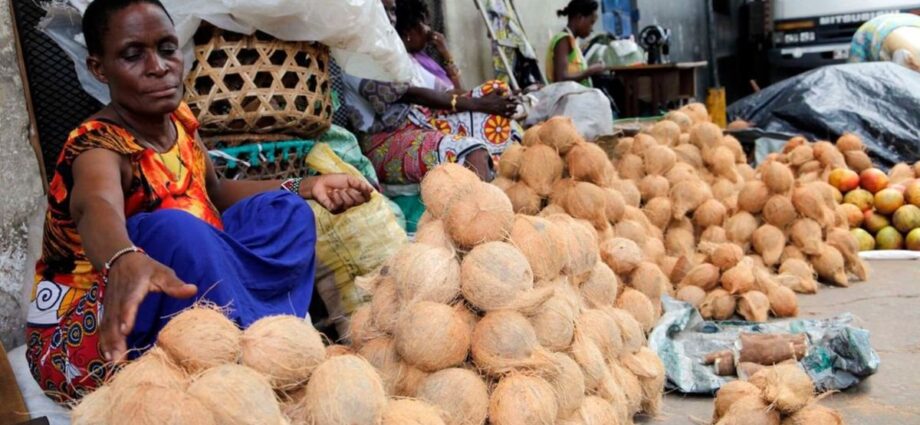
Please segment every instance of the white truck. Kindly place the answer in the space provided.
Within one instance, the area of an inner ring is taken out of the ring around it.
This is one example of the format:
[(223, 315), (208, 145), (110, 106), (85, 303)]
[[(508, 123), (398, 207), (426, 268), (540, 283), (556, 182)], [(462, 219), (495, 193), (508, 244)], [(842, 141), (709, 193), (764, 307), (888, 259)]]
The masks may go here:
[(848, 59), (851, 39), (859, 27), (867, 21), (880, 15), (895, 13), (912, 13), (920, 15), (920, 0), (774, 0), (765, 2), (772, 11), (765, 11), (766, 16), (772, 16), (772, 48), (769, 54), (770, 61), (772, 66), (794, 72), (843, 62)]

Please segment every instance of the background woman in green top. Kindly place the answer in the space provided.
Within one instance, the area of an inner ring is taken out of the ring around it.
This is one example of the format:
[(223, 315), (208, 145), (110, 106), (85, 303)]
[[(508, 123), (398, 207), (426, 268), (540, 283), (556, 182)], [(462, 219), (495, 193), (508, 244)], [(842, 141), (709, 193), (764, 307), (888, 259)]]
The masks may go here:
[(575, 81), (589, 87), (592, 86), (590, 77), (607, 72), (609, 68), (600, 64), (588, 66), (577, 43), (577, 38), (586, 38), (591, 34), (598, 17), (599, 3), (594, 0), (571, 0), (565, 8), (557, 12), (558, 16), (568, 18), (566, 29), (553, 37), (549, 46), (547, 58), (547, 75), (550, 82)]

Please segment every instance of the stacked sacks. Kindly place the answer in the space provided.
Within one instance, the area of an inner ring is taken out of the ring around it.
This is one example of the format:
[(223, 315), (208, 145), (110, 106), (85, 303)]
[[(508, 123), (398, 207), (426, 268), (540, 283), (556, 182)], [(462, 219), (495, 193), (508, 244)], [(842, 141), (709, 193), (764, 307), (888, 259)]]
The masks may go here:
[[(592, 423), (629, 424), (637, 412), (659, 413), (665, 378), (663, 364), (645, 345), (648, 316), (641, 322), (629, 311), (617, 308), (621, 294), (618, 276), (600, 259), (597, 226), (560, 212), (542, 217), (515, 214), (511, 201), (495, 186), (477, 181), (472, 173), (460, 166), (447, 163), (431, 171), (422, 184), (424, 202), (430, 206), (416, 242), (405, 247), (366, 283), (372, 301), (359, 309), (352, 321), (351, 348), (377, 368), (389, 397), (410, 397), (437, 410), (444, 424), (527, 424)], [(657, 315), (651, 301), (639, 292), (650, 315)], [(569, 152), (579, 152), (578, 140), (569, 146)], [(557, 181), (533, 178), (551, 187)]]
[[(661, 312), (659, 297), (666, 293), (699, 307), (705, 318), (726, 319), (738, 314), (749, 320), (764, 321), (770, 316), (787, 317), (798, 315), (797, 293), (814, 293), (818, 289), (816, 277), (838, 286), (848, 286), (851, 274), (861, 281), (867, 279), (868, 269), (856, 254), (856, 244), (836, 212), (838, 206), (831, 186), (802, 172), (809, 146), (801, 147), (794, 167), (777, 154), (755, 169), (750, 166), (740, 142), (709, 122), (704, 106), (695, 103), (672, 113), (634, 137), (620, 139), (609, 160), (598, 146), (585, 142), (563, 118), (528, 130), (526, 145), (512, 149), (500, 162), (501, 177), (494, 184), (507, 192), (517, 213), (549, 217), (562, 212), (589, 222), (596, 232), (601, 259), (631, 289), (646, 297), (638, 300), (634, 291), (620, 291), (621, 307), (628, 308), (646, 329), (653, 326)], [(524, 154), (539, 148), (539, 163), (529, 164)], [(566, 142), (560, 143), (547, 135), (555, 134)], [(584, 278), (577, 273), (571, 274), (578, 283)], [(829, 158), (824, 161), (832, 165), (836, 159)], [(556, 149), (554, 158), (547, 149)], [(524, 174), (538, 174), (538, 179)]]
[(763, 369), (755, 374), (747, 381), (732, 381), (725, 385), (717, 392), (712, 422), (717, 425), (748, 425), (759, 424), (792, 425), (841, 425), (845, 422), (836, 411), (817, 404), (818, 400), (814, 395), (814, 388), (810, 377), (796, 364), (781, 364)]

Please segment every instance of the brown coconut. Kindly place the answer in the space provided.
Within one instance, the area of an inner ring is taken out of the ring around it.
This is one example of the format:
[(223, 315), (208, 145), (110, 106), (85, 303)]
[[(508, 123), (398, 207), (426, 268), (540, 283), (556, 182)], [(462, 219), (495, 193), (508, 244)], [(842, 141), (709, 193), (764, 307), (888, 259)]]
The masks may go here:
[(775, 266), (779, 261), (786, 243), (786, 237), (782, 230), (769, 224), (765, 224), (757, 229), (752, 236), (752, 243), (754, 250), (760, 254), (767, 266)]
[(699, 309), (703, 319), (726, 320), (731, 318), (735, 311), (737, 305), (735, 297), (727, 291), (721, 288), (717, 288), (708, 293), (705, 299)]
[(565, 265), (565, 257), (557, 254), (565, 249), (565, 240), (553, 223), (543, 218), (517, 215), (510, 233), (509, 242), (520, 250), (527, 259), (531, 267), (535, 280), (550, 280), (556, 278), (560, 273)]
[(534, 292), (533, 272), (525, 256), (515, 246), (502, 242), (490, 242), (476, 247), (466, 255), (461, 266), (461, 291), (465, 299), (476, 308), (483, 311), (489, 311), (507, 308), (524, 308), (546, 300), (550, 294), (545, 291)]
[(793, 290), (780, 284), (774, 284), (767, 287), (767, 294), (770, 304), (770, 311), (777, 317), (783, 318), (788, 317), (794, 317), (798, 315), (799, 310), (796, 293)]
[(519, 176), (519, 173), (523, 158), (526, 148), (519, 144), (513, 143), (504, 151), (498, 164), (499, 175), (511, 180), (517, 180)]
[[(645, 176), (643, 159), (639, 155), (632, 153), (622, 155), (614, 164), (618, 174), (621, 178), (630, 180), (636, 182)], [(634, 147), (640, 145), (634, 144)]]
[(803, 253), (810, 255), (818, 255), (823, 245), (822, 241), (823, 235), (821, 226), (813, 220), (806, 218), (802, 218), (795, 221), (790, 228), (790, 239), (800, 248)]
[(871, 159), (865, 151), (845, 151), (844, 155), (847, 166), (857, 172), (860, 172), (873, 167)]
[(697, 147), (691, 144), (683, 144), (674, 148), (673, 147), (678, 163), (683, 163), (683, 167), (675, 164), (667, 174), (670, 181), (671, 179), (671, 171), (680, 167), (679, 173), (689, 173), (695, 176), (696, 172), (695, 169), (703, 169), (703, 161), (701, 152)]
[(698, 308), (702, 303), (706, 296), (706, 292), (702, 288), (692, 285), (688, 285), (680, 288), (677, 292), (676, 297), (677, 299), (691, 304), (694, 308)]
[(554, 353), (552, 357), (553, 362), (553, 366), (542, 372), (542, 376), (553, 388), (556, 397), (558, 416), (563, 418), (571, 415), (577, 411), (585, 400), (585, 378), (581, 368), (575, 360), (567, 354), (561, 353)]
[(371, 364), (375, 368), (381, 379), (388, 395), (396, 395), (396, 388), (398, 383), (408, 371), (409, 365), (403, 361), (398, 353), (394, 339), (388, 336), (383, 336), (370, 341), (363, 345), (357, 353)]
[(617, 386), (619, 386), (624, 394), (626, 401), (625, 406), (620, 403), (614, 403), (614, 409), (617, 410), (620, 417), (620, 421), (624, 423), (630, 423), (633, 416), (642, 411), (643, 396), (642, 385), (639, 378), (627, 368), (619, 363), (625, 359), (634, 357), (632, 355), (624, 356), (617, 360), (608, 362), (610, 373)]
[(497, 425), (554, 425), (558, 414), (558, 409), (552, 386), (542, 378), (520, 374), (512, 374), (501, 379), (491, 395), (489, 407), (489, 416), (490, 424)]
[(609, 226), (609, 222), (607, 218), (606, 211), (607, 194), (605, 190), (593, 184), (584, 182), (577, 182), (567, 196), (561, 200), (560, 204), (565, 208), (566, 212), (576, 218), (587, 220), (598, 230), (603, 230)]
[(528, 148), (522, 155), (522, 163), (520, 169), (520, 180), (530, 187), (540, 195), (544, 197), (549, 195), (553, 184), (562, 177), (564, 165), (562, 160), (557, 152), (554, 148), (543, 145), (537, 145)]
[(643, 201), (647, 201), (656, 197), (668, 197), (669, 195), (670, 184), (665, 177), (658, 175), (647, 175), (641, 179), (638, 183), (639, 190)]
[(606, 240), (600, 245), (600, 253), (603, 260), (614, 272), (620, 275), (624, 275), (629, 273), (643, 260), (643, 253), (638, 244), (632, 240), (618, 237)]
[(721, 226), (726, 218), (727, 211), (724, 205), (720, 202), (714, 199), (711, 199), (706, 201), (697, 208), (693, 216), (693, 221), (696, 226), (704, 229), (713, 226)]
[(195, 374), (209, 368), (228, 363), (236, 363), (240, 356), (240, 342), (241, 330), (221, 312), (215, 308), (203, 307), (193, 307), (172, 318), (160, 332), (156, 344), (161, 348), (179, 365), (191, 374)]
[(385, 408), (382, 416), (381, 425), (444, 425), (445, 423), (440, 416), (438, 409), (425, 402), (411, 399), (396, 399), (389, 402)]
[(576, 324), (578, 332), (594, 342), (606, 358), (614, 358), (620, 355), (623, 349), (622, 335), (615, 319), (604, 311), (599, 309), (584, 309), (577, 319)]
[(603, 306), (613, 306), (617, 297), (619, 285), (619, 281), (616, 275), (611, 268), (602, 262), (598, 262), (588, 277), (579, 287), (581, 296), (589, 306), (595, 308)]
[(695, 125), (690, 131), (690, 142), (704, 152), (718, 147), (723, 136), (723, 133), (721, 128), (714, 124), (706, 122)]
[(720, 270), (725, 271), (735, 267), (741, 260), (744, 256), (744, 252), (740, 246), (734, 243), (719, 243), (713, 250), (710, 255), (710, 260), (713, 265), (717, 266)]
[(761, 393), (761, 390), (749, 382), (739, 380), (735, 380), (725, 384), (717, 391), (714, 406), (713, 421), (716, 422), (727, 413), (732, 404), (742, 398), (750, 396), (759, 397)]
[(672, 202), (672, 214), (675, 219), (681, 218), (692, 212), (707, 200), (713, 197), (708, 185), (698, 180), (683, 180), (672, 185), (670, 192), (670, 198)]
[(838, 150), (842, 152), (853, 151), (861, 151), (865, 149), (864, 145), (861, 139), (858, 135), (851, 133), (846, 133), (840, 136), (836, 142), (836, 146)]
[[(401, 302), (406, 303), (413, 301), (430, 301), (448, 303), (457, 298), (460, 288), (460, 265), (451, 249), (435, 247), (425, 244), (408, 244), (398, 251), (394, 257), (390, 269), (395, 281), (396, 294)], [(379, 328), (389, 330), (381, 323), (377, 323)], [(374, 316), (379, 317), (379, 313)]]
[(764, 377), (765, 382), (762, 395), (764, 400), (779, 411), (785, 414), (792, 414), (805, 407), (812, 399), (814, 392), (813, 382), (806, 372), (797, 364), (780, 364), (766, 369)]
[(646, 295), (655, 304), (654, 300), (660, 300), (662, 295), (668, 293), (671, 288), (670, 280), (661, 270), (659, 266), (655, 263), (647, 261), (643, 261), (634, 269), (630, 276), (630, 286)]
[(735, 401), (716, 425), (780, 425), (780, 414), (767, 404), (758, 396), (743, 396)]
[(796, 210), (803, 216), (811, 219), (815, 221), (823, 227), (829, 227), (833, 225), (835, 221), (834, 211), (829, 206), (820, 190), (816, 187), (807, 185), (806, 186), (798, 187), (793, 191), (792, 198), (792, 202)]
[(451, 251), (455, 249), (452, 241), (447, 233), (443, 220), (433, 220), (423, 225), (425, 226), (418, 227), (415, 237), (415, 243), (424, 244), (436, 247), (447, 249)]
[(607, 174), (609, 162), (607, 155), (602, 148), (593, 143), (580, 143), (573, 146), (566, 155), (565, 158), (571, 178), (577, 181), (591, 182), (597, 185), (605, 185), (609, 177)]
[(583, 372), (587, 394), (600, 396), (610, 401), (617, 400), (625, 400), (625, 395), (614, 379), (605, 361), (603, 353), (591, 339), (577, 331), (570, 351), (574, 359), (579, 365)]
[[(244, 366), (233, 364), (224, 364), (207, 370), (195, 379), (188, 388), (187, 394), (195, 398), (213, 413), (217, 424), (283, 424), (283, 416), (273, 390), (267, 378), (254, 370)], [(178, 411), (179, 406), (169, 405), (168, 409)], [(154, 403), (151, 399), (142, 399), (145, 404)]]
[(632, 220), (623, 220), (617, 224), (614, 229), (614, 236), (631, 240), (642, 246), (647, 240), (649, 236), (648, 233), (648, 229), (639, 222)]
[(143, 385), (152, 385), (159, 386), (176, 391), (184, 391), (189, 383), (189, 377), (184, 370), (174, 363), (160, 347), (154, 347), (146, 352), (143, 356), (122, 366), (107, 385), (117, 393), (122, 391), (132, 386)]
[(859, 280), (864, 281), (868, 280), (868, 270), (864, 262), (859, 256), (859, 245), (856, 237), (845, 228), (834, 228), (827, 231), (827, 243), (838, 250), (844, 257), (846, 270), (852, 272)]
[(754, 269), (752, 262), (747, 259), (742, 259), (738, 264), (727, 270), (721, 275), (720, 282), (722, 287), (731, 294), (743, 294), (753, 289), (755, 284)]
[(607, 219), (611, 224), (617, 223), (622, 217), (626, 203), (622, 195), (614, 189), (606, 188), (605, 190), (607, 197), (605, 207), (605, 211)]
[(575, 330), (575, 320), (578, 316), (576, 307), (566, 298), (565, 294), (560, 291), (527, 315), (540, 344), (550, 351), (562, 351), (570, 346)]
[(646, 151), (644, 155), (645, 170), (648, 175), (664, 176), (673, 167), (677, 160), (677, 155), (672, 149), (666, 146), (653, 146)]
[(641, 325), (632, 314), (625, 310), (611, 307), (601, 308), (610, 315), (616, 322), (619, 327), (623, 342), (623, 347), (624, 353), (636, 353), (646, 342), (646, 337)]
[(666, 373), (664, 365), (657, 354), (647, 347), (643, 347), (639, 352), (632, 356), (630, 361), (624, 365), (639, 378), (640, 385), (642, 392), (642, 411), (650, 416), (655, 417), (660, 414), (666, 377)]
[(571, 118), (566, 116), (554, 116), (540, 125), (539, 130), (539, 138), (543, 144), (551, 146), (561, 154), (565, 155), (576, 145), (585, 142)]
[(507, 236), (514, 219), (513, 207), (507, 196), (495, 186), (479, 182), (471, 191), (458, 194), (447, 209), (445, 221), (448, 233), (457, 245), (463, 248), (468, 248), (486, 242), (502, 240)]
[(771, 161), (764, 164), (761, 168), (762, 179), (771, 192), (775, 194), (786, 194), (792, 189), (794, 178), (793, 174), (787, 165), (775, 161)]
[(422, 382), (417, 391), (417, 397), (440, 409), (442, 419), (446, 425), (484, 425), (488, 412), (489, 398), (489, 391), (483, 379), (476, 373), (470, 370), (457, 368), (450, 368), (439, 371), (427, 376)]
[(693, 230), (679, 227), (671, 227), (667, 232), (665, 238), (665, 245), (669, 255), (678, 256), (688, 256), (693, 254), (696, 250), (696, 243)]
[(339, 344), (331, 344), (333, 345), (326, 346), (325, 349), (326, 358), (349, 354), (355, 354), (351, 347), (345, 345)]
[[(256, 422), (245, 422), (246, 419), (264, 419), (272, 421), (262, 423), (283, 424), (279, 409), (277, 415), (267, 416), (239, 416), (230, 421), (219, 420), (209, 409), (205, 401), (196, 399), (183, 391), (177, 391), (149, 383), (131, 386), (107, 393), (109, 405), (97, 405), (105, 400), (106, 392), (90, 400), (87, 406), (74, 413), (75, 418), (72, 423), (77, 425), (91, 423), (96, 424), (127, 423), (143, 425), (152, 425), (165, 423), (184, 424), (239, 424)], [(101, 411), (86, 412), (91, 409), (102, 409)], [(98, 422), (87, 422), (92, 419), (101, 420)], [(277, 402), (274, 407), (277, 411)], [(275, 400), (263, 400), (273, 402)]]
[(275, 389), (286, 390), (300, 386), (306, 382), (315, 367), (325, 359), (326, 353), (321, 336), (311, 324), (301, 318), (287, 315), (283, 316), (268, 316), (257, 321), (244, 331), (240, 340), (241, 348), (241, 363), (266, 376)]
[(780, 229), (784, 229), (796, 219), (797, 213), (790, 198), (782, 195), (774, 195), (769, 198), (762, 211), (764, 220), (768, 223)]
[(385, 332), (377, 328), (372, 319), (372, 309), (370, 303), (366, 303), (356, 309), (350, 318), (347, 338), (355, 349), (359, 349), (366, 342), (385, 334)]
[(845, 270), (845, 260), (839, 250), (827, 244), (822, 244), (817, 255), (811, 256), (811, 263), (819, 277), (832, 284), (843, 287), (849, 286), (849, 280)]
[(387, 403), (386, 392), (382, 381), (372, 365), (362, 358), (352, 355), (332, 357), (319, 365), (307, 385), (305, 395), (302, 402), (307, 412), (308, 423), (345, 425), (358, 424), (379, 424)]
[(682, 132), (679, 124), (673, 121), (665, 119), (653, 125), (649, 131), (652, 136), (656, 138), (661, 145), (672, 146), (676, 145), (679, 141), (679, 137)]
[(542, 198), (531, 188), (522, 182), (516, 182), (509, 187), (505, 192), (511, 202), (514, 212), (521, 214), (535, 215), (540, 212), (542, 205)]
[(766, 294), (759, 291), (752, 290), (743, 294), (739, 297), (737, 306), (738, 312), (746, 320), (754, 322), (764, 322), (768, 319), (770, 307), (769, 299)]
[(487, 313), (477, 324), (472, 334), (472, 359), (481, 370), (493, 375), (503, 374), (513, 370), (542, 368), (550, 363), (550, 354), (540, 344), (533, 327), (526, 317), (517, 312), (509, 310), (500, 310)]
[(790, 416), (784, 418), (782, 425), (844, 425), (844, 420), (838, 412), (832, 409), (819, 405), (815, 403), (811, 403), (805, 407)]
[[(112, 410), (112, 402), (113, 392), (110, 386), (101, 386), (90, 393), (84, 396), (71, 412), (71, 425), (103, 425), (109, 422), (108, 416)], [(211, 423), (214, 422), (212, 417)]]
[(736, 243), (743, 246), (747, 246), (750, 242), (754, 232), (759, 226), (757, 219), (751, 214), (745, 211), (741, 211), (726, 220), (724, 227), (729, 241)]
[(467, 321), (450, 306), (438, 303), (424, 301), (411, 304), (402, 313), (395, 331), (396, 350), (410, 364), (426, 372), (431, 372), (461, 364), (468, 355), (472, 330)]
[(705, 229), (700, 235), (700, 242), (704, 241), (714, 243), (723, 243), (728, 241), (726, 233), (724, 227), (720, 226), (710, 226)]
[(745, 183), (738, 195), (738, 207), (742, 210), (754, 214), (760, 213), (764, 208), (770, 196), (770, 191), (766, 184), (759, 180), (753, 180)]
[(565, 251), (556, 253), (565, 259), (565, 265), (562, 272), (569, 276), (578, 277), (589, 273), (600, 258), (598, 246), (598, 234), (590, 223), (582, 220), (577, 220), (567, 215), (559, 214), (546, 217), (549, 221), (554, 223), (565, 242)]
[(507, 192), (510, 187), (516, 183), (515, 181), (502, 176), (498, 176), (490, 183), (500, 188), (503, 191)]
[(649, 298), (641, 292), (628, 288), (624, 288), (617, 300), (615, 307), (626, 311), (631, 314), (642, 326), (644, 331), (647, 332), (653, 328), (658, 319), (655, 306)]
[(453, 198), (472, 190), (480, 183), (478, 176), (466, 167), (455, 163), (444, 163), (429, 171), (421, 183), (421, 195), (427, 211), (435, 218), (442, 218), (446, 212), (448, 206), (454, 202)]
[(624, 180), (615, 180), (610, 183), (610, 187), (620, 193), (627, 205), (639, 208), (641, 201), (641, 193), (635, 183), (630, 180), (622, 179)]
[(712, 290), (719, 284), (720, 272), (718, 267), (709, 263), (702, 263), (690, 269), (680, 282), (679, 286), (696, 286), (708, 291)]
[(524, 133), (522, 140), (522, 145), (526, 147), (543, 144), (540, 134), (540, 128), (542, 127), (542, 123), (533, 126), (527, 129)]
[(681, 133), (688, 133), (693, 124), (693, 121), (690, 116), (680, 111), (670, 111), (665, 115), (664, 120), (673, 121), (671, 122), (677, 123)]

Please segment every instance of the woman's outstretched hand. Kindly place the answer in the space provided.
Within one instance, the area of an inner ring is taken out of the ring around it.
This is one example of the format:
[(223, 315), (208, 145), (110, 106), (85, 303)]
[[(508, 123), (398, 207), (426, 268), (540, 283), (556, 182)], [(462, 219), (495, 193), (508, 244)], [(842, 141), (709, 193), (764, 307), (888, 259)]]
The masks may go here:
[(191, 298), (198, 292), (196, 286), (182, 282), (172, 269), (141, 253), (129, 253), (117, 260), (109, 272), (108, 282), (104, 291), (104, 310), (101, 320), (101, 328), (100, 341), (102, 353), (106, 361), (116, 362), (122, 360), (127, 351), (126, 340), (133, 329), (139, 306), (150, 292), (159, 292), (174, 298)]
[(335, 214), (346, 211), (351, 208), (368, 202), (371, 198), (374, 188), (364, 180), (356, 177), (344, 174), (331, 174), (311, 177), (304, 180), (299, 191), (302, 197), (315, 200), (326, 209)]
[(506, 117), (510, 117), (514, 115), (519, 103), (506, 92), (502, 92), (496, 91), (482, 97), (473, 99), (475, 103), (475, 111), (494, 115), (498, 115)]

